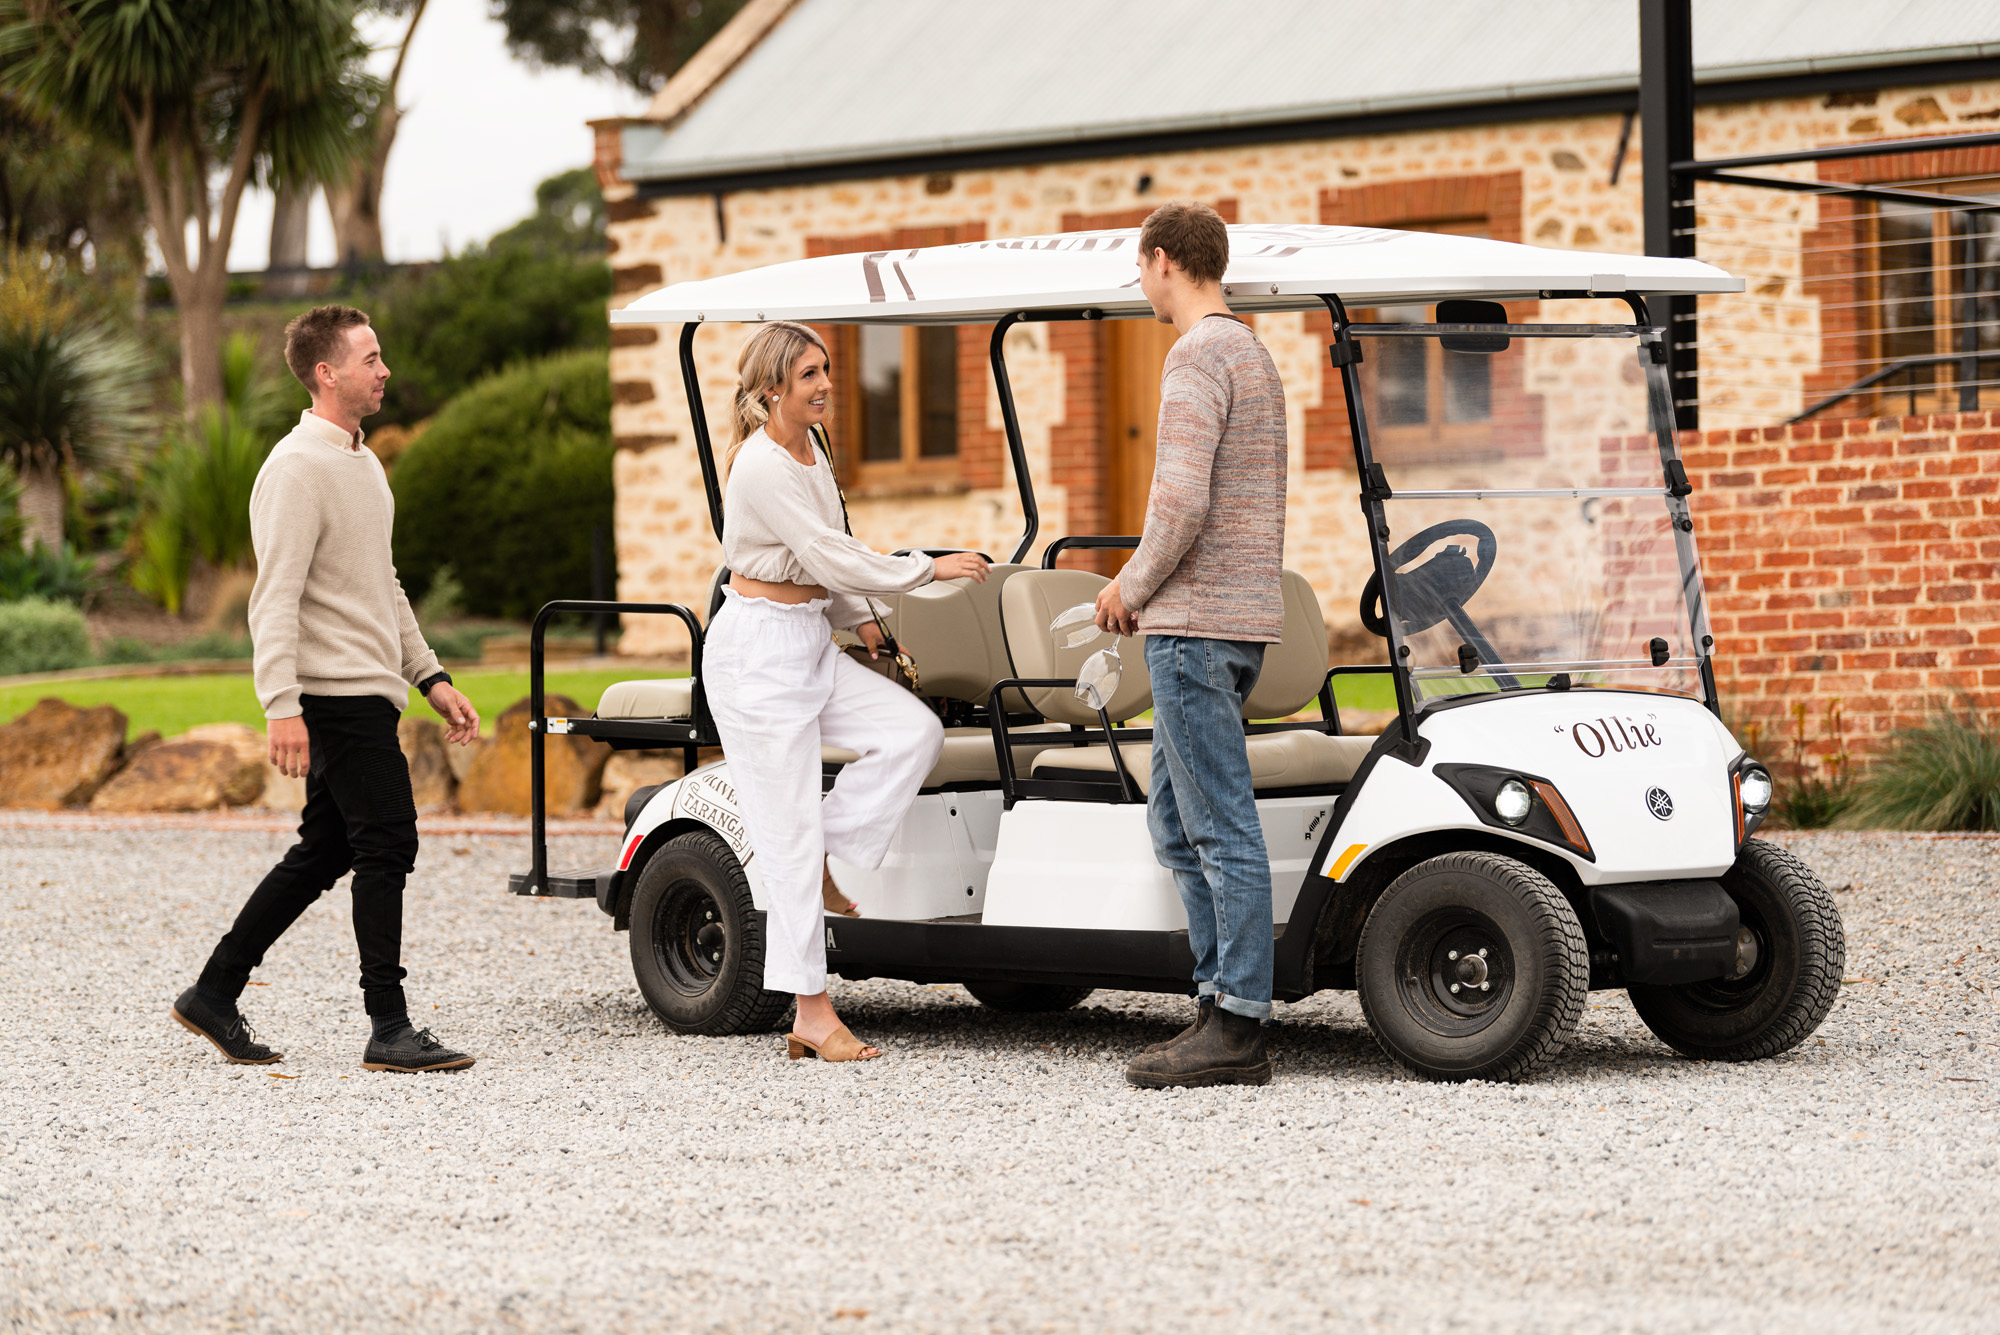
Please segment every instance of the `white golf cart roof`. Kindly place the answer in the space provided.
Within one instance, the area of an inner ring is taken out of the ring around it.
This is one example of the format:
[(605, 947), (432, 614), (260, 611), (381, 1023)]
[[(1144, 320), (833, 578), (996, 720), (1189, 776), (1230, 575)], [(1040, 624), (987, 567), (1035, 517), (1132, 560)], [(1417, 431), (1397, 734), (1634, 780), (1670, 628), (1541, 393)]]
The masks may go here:
[[(920, 324), (988, 323), (1012, 312), (1091, 309), (1110, 319), (1148, 317), (1152, 311), (1138, 288), (1135, 261), (1138, 228), (1128, 228), (812, 258), (666, 286), (610, 314), (613, 323), (758, 322), (781, 319), (843, 323)], [(1223, 287), (1233, 309), (1245, 313), (1320, 309), (1322, 294), (1333, 294), (1352, 305), (1431, 303), (1447, 298), (1532, 299), (1551, 294), (1687, 294), (1740, 292), (1744, 282), (1697, 260), (1553, 249), (1463, 236), (1368, 228), (1296, 224), (1231, 224), (1231, 255)]]

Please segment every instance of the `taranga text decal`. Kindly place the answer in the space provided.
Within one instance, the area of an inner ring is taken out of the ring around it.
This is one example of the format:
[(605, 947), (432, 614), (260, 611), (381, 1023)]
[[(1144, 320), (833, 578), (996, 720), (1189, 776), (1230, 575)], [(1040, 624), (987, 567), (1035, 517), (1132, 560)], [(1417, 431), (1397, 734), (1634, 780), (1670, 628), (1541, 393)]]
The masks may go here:
[(747, 866), (754, 853), (738, 812), (735, 790), (729, 779), (726, 761), (695, 770), (677, 788), (670, 812), (671, 817), (691, 819), (708, 825), (724, 837), (740, 862)]

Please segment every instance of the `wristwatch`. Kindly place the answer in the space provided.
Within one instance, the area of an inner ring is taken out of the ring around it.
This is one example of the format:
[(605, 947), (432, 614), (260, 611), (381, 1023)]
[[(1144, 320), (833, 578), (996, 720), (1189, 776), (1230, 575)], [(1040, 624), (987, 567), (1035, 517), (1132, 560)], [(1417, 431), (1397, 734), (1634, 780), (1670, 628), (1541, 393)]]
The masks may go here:
[(431, 690), (440, 683), (451, 684), (453, 680), (447, 672), (441, 670), (417, 683), (417, 689), (427, 699)]

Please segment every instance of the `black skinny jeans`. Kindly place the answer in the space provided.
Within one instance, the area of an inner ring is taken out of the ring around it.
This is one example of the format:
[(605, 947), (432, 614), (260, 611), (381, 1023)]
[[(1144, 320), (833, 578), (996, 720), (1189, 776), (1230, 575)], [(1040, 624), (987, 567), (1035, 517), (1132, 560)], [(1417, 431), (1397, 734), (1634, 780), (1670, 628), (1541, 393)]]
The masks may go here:
[(353, 920), (360, 958), (360, 983), (369, 1016), (392, 1015), (407, 1011), (400, 958), (403, 889), (418, 850), (416, 816), (408, 766), (397, 739), (398, 709), (379, 696), (306, 696), (300, 699), (310, 744), (310, 762), (298, 841), (259, 884), (211, 956), (196, 986), (205, 993), (236, 999), (270, 947), (324, 891), (352, 869)]

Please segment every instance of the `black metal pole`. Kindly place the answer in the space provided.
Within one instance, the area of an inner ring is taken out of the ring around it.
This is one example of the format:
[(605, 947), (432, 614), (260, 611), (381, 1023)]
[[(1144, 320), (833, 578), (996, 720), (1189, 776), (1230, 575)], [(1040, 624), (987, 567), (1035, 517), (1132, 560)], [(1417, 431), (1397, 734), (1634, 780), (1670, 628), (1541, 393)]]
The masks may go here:
[(545, 605), (538, 613), (531, 626), (530, 659), (530, 776), (532, 866), (529, 893), (540, 895), (548, 893), (548, 875), (546, 830), (545, 777), (544, 666), (543, 649), (545, 629), (553, 613), (553, 605)]
[[(609, 601), (607, 535), (604, 526), (596, 525), (591, 530), (591, 596), (593, 601), (602, 602)], [(605, 655), (607, 647), (608, 618), (604, 612), (596, 612), (593, 616), (595, 654), (600, 657)]]
[(720, 541), (723, 530), (722, 491), (708, 426), (698, 373), (693, 353), (693, 345), (698, 323), (689, 322), (684, 325), (679, 345), (679, 357), (696, 449), (713, 530)]
[[(1691, 257), (1695, 254), (1693, 182), (1675, 170), (1677, 164), (1694, 160), (1694, 92), (1690, 0), (1639, 0), (1640, 52), (1640, 105), (1644, 199), (1643, 210), (1646, 254), (1665, 257)], [(1698, 362), (1696, 342), (1696, 299), (1692, 296), (1666, 297), (1666, 318), (1676, 427), (1683, 430), (1698, 430)]]
[(1008, 560), (1019, 564), (1025, 557), (1039, 531), (1039, 514), (1018, 416), (1004, 359), (1004, 339), (1007, 332), (1021, 317), (1010, 313), (996, 324), (990, 342), (990, 362), (1002, 413), (1004, 426), (1024, 514), (1024, 535)]

